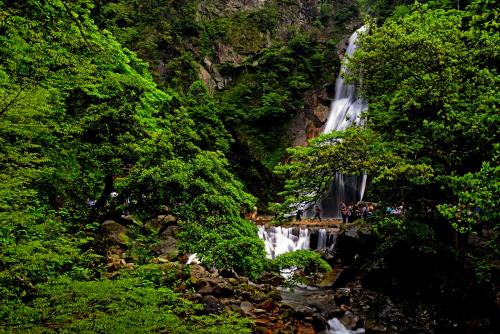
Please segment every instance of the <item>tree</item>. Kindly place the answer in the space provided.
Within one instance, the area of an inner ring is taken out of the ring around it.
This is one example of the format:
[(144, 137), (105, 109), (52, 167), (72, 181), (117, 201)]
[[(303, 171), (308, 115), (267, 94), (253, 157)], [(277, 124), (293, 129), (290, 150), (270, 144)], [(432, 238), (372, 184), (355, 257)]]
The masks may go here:
[(450, 197), (447, 175), (460, 174), (478, 170), (482, 162), (490, 160), (498, 139), (498, 110), (499, 92), (491, 87), (498, 86), (500, 78), (491, 59), (498, 54), (498, 46), (492, 42), (498, 38), (498, 34), (470, 29), (466, 17), (471, 14), (457, 11), (431, 10), (424, 5), (416, 5), (413, 13), (394, 19), (388, 19), (383, 26), (370, 25), (370, 32), (359, 40), (360, 50), (350, 59), (348, 66), (352, 74), (351, 80), (359, 82), (362, 95), (370, 102), (367, 114), (367, 126), (381, 136), (383, 141), (391, 144), (393, 152), (411, 165), (419, 164), (428, 166), (435, 176), (421, 192), (426, 198), (435, 203)]

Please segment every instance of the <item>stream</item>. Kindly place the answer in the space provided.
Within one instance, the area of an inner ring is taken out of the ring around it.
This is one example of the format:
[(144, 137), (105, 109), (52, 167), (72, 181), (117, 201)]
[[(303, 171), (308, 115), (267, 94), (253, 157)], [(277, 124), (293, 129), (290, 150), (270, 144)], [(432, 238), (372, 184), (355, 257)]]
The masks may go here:
[[(355, 330), (349, 330), (346, 325), (350, 328), (360, 327), (358, 323), (359, 318), (347, 310), (340, 320), (332, 315), (342, 313), (342, 310), (336, 305), (335, 298), (335, 290), (331, 288), (323, 288), (301, 284), (292, 288), (284, 287), (278, 287), (282, 300), (282, 305), (286, 305), (300, 313), (313, 315), (321, 319), (325, 319), (328, 329), (320, 333), (323, 334), (338, 334), (361, 333), (366, 332), (362, 327)], [(279, 227), (266, 227), (262, 225), (258, 227), (258, 236), (265, 242), (267, 257), (273, 259), (277, 256), (288, 252), (303, 249), (314, 250), (331, 253), (334, 249), (338, 228), (332, 228)], [(282, 275), (287, 278), (292, 275), (291, 270), (285, 270)]]

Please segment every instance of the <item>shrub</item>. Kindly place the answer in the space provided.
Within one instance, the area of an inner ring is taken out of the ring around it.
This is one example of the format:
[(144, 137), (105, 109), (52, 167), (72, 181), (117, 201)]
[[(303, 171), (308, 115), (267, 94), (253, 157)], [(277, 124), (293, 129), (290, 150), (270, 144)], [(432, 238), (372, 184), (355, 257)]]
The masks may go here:
[(180, 241), (179, 247), (182, 252), (197, 253), (202, 262), (208, 266), (214, 266), (219, 269), (234, 269), (237, 273), (248, 275), (255, 279), (265, 268), (266, 261), (265, 257), (264, 244), (258, 237), (256, 227), (250, 222), (240, 218), (227, 219), (223, 217), (209, 217), (202, 224), (190, 222), (181, 224), (183, 229), (179, 234)]
[(171, 290), (166, 288), (155, 288), (150, 282), (135, 278), (86, 282), (73, 281), (67, 278), (62, 278), (57, 281), (40, 285), (38, 297), (27, 305), (10, 303), (0, 307), (0, 313), (5, 320), (0, 327), (0, 331), (13, 332), (46, 333), (54, 332), (71, 333), (150, 333), (154, 332), (177, 333), (250, 333), (249, 321), (231, 314), (195, 316), (203, 307), (183, 299)]
[(296, 251), (283, 254), (278, 256), (273, 260), (271, 265), (273, 269), (278, 270), (294, 267), (304, 270), (304, 274), (308, 275), (320, 272), (326, 272), (331, 270), (330, 265), (326, 261), (321, 258), (320, 254), (314, 251), (308, 250), (296, 250)]

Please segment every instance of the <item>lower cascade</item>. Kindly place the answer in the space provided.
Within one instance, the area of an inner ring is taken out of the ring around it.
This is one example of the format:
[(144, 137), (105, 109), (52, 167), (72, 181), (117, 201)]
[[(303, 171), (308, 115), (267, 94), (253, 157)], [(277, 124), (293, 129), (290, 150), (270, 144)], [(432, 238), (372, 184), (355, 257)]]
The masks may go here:
[(258, 237), (265, 242), (266, 254), (268, 258), (273, 259), (277, 256), (285, 253), (297, 250), (330, 250), (334, 247), (337, 234), (337, 230), (332, 228), (311, 229), (299, 227), (273, 227), (267, 228), (264, 225), (258, 226)]

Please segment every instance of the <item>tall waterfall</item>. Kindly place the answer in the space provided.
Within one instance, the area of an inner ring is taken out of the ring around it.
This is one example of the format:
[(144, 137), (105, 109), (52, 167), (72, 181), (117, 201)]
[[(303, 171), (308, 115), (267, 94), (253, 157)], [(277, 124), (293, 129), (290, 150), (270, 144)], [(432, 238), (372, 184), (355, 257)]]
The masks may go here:
[[(366, 102), (356, 96), (356, 90), (354, 85), (347, 84), (342, 76), (347, 70), (343, 64), (336, 82), (335, 91), (335, 98), (332, 102), (329, 115), (328, 120), (323, 131), (326, 134), (335, 131), (342, 131), (354, 124), (362, 124), (361, 114), (366, 110), (368, 106)], [(338, 173), (336, 173), (333, 183), (329, 190), (327, 197), (321, 201), (324, 216), (339, 218), (341, 217), (340, 210), (341, 201), (345, 203), (359, 201), (363, 199), (366, 184), (367, 176), (363, 175), (359, 177), (355, 176), (349, 176)], [(363, 26), (353, 33), (348, 42), (348, 46), (345, 52), (346, 56), (352, 56), (357, 48), (356, 42), (359, 34), (366, 31), (366, 26)]]

